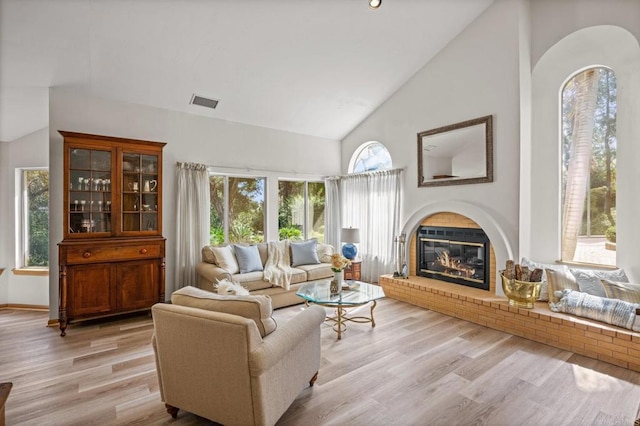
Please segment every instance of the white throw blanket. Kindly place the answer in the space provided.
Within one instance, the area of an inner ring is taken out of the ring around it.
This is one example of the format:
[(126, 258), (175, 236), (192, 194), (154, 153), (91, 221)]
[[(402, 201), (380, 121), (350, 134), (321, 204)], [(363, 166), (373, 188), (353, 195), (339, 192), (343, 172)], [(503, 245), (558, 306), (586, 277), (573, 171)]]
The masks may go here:
[(268, 257), (266, 261), (263, 273), (263, 279), (276, 286), (282, 287), (286, 290), (289, 290), (292, 276), (292, 269), (290, 266), (289, 243), (287, 239), (283, 241), (272, 241), (268, 242)]

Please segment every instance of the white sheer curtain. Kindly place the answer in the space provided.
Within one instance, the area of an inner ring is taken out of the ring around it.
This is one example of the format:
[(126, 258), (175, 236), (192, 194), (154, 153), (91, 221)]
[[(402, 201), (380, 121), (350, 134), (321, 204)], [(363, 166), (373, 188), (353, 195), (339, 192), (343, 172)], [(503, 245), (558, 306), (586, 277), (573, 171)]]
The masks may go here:
[(339, 183), (339, 178), (335, 177), (325, 179), (325, 227), (324, 242), (333, 246), (340, 251), (341, 244), (340, 239), (341, 221)]
[[(382, 274), (392, 273), (395, 269), (395, 263), (393, 237), (398, 233), (400, 219), (401, 169), (396, 169), (343, 176), (339, 180), (339, 185), (341, 216), (341, 222), (334, 231), (339, 235), (340, 227), (351, 227), (360, 229), (360, 243), (358, 247), (358, 256), (362, 261), (361, 277), (364, 282), (378, 282), (378, 278)], [(331, 189), (326, 180), (327, 205), (330, 210), (334, 208), (330, 203), (331, 199), (329, 195)], [(327, 229), (326, 236), (334, 234), (333, 223), (327, 222)], [(336, 246), (341, 247), (340, 241)]]
[(200, 260), (202, 247), (209, 243), (210, 211), (210, 193), (209, 176), (206, 164), (183, 163), (177, 162), (177, 187), (176, 241), (177, 247), (176, 252), (175, 289), (190, 285), (196, 285), (197, 275), (195, 269), (196, 265)]

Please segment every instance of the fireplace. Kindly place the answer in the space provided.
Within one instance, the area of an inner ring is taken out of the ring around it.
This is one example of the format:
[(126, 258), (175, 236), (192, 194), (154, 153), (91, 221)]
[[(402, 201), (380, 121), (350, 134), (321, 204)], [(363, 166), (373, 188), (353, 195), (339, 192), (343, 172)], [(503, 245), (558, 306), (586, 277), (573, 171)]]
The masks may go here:
[(490, 287), (490, 241), (482, 229), (429, 226), (422, 226), (418, 228), (416, 240), (417, 244), (416, 251), (417, 256), (416, 275), (482, 289), (488, 291)]

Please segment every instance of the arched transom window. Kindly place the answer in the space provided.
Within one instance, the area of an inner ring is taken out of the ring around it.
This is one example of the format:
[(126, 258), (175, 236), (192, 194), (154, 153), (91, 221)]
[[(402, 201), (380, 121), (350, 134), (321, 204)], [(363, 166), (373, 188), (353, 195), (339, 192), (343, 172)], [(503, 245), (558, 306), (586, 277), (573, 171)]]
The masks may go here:
[(349, 167), (349, 173), (358, 173), (370, 171), (392, 169), (392, 162), (390, 154), (386, 147), (382, 143), (374, 141), (363, 143), (357, 150), (356, 150), (351, 159)]

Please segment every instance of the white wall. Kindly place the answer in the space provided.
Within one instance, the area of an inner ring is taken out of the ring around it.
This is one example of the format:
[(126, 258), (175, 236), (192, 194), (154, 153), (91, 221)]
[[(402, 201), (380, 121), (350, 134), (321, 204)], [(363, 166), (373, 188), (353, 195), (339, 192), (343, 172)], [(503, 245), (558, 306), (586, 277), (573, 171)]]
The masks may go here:
[[(49, 302), (49, 294), (48, 277), (44, 276), (22, 275), (15, 275), (11, 270), (17, 267), (16, 262), (16, 194), (16, 169), (30, 167), (48, 167), (48, 129), (44, 128), (14, 141), (8, 142), (0, 142), (0, 199), (5, 200), (0, 206), (0, 234), (4, 236), (0, 241), (0, 267), (6, 268), (5, 272), (0, 276), (0, 304), (15, 304), (47, 306)], [(56, 272), (58, 268), (54, 265), (52, 269)]]
[(530, 139), (522, 139), (521, 214), (521, 240), (520, 253), (540, 261), (551, 262), (560, 258), (560, 231), (559, 154), (559, 93), (565, 81), (575, 72), (589, 66), (604, 65), (613, 68), (618, 81), (618, 107), (617, 130), (618, 145), (617, 180), (617, 222), (618, 236), (617, 265), (626, 269), (633, 280), (640, 280), (640, 268), (635, 249), (640, 242), (640, 229), (636, 224), (640, 203), (635, 185), (640, 181), (640, 169), (636, 166), (640, 160), (640, 146), (637, 142), (640, 138), (640, 47), (640, 0), (615, 0), (604, 2), (585, 0), (565, 0), (561, 2), (546, 0), (531, 1), (531, 32), (532, 94)]
[(633, 0), (531, 0), (531, 63), (535, 65), (548, 49), (564, 37), (580, 29), (592, 26), (605, 25), (615, 25), (629, 30), (636, 39), (640, 39), (640, 1)]
[[(640, 109), (640, 48), (637, 39), (628, 31), (620, 27), (607, 25), (581, 29), (565, 37), (549, 49), (536, 64), (533, 74), (533, 130), (531, 142), (531, 174), (522, 176), (523, 183), (531, 187), (531, 202), (534, 208), (522, 212), (522, 228), (530, 228), (530, 234), (537, 236), (521, 247), (522, 252), (534, 259), (547, 262), (560, 259), (560, 231), (561, 223), (560, 200), (560, 108), (559, 93), (567, 79), (577, 71), (588, 67), (602, 65), (611, 67), (617, 78), (618, 95), (617, 104), (617, 227), (618, 243), (617, 260), (618, 266), (625, 268), (633, 278), (640, 279), (640, 265), (637, 260), (635, 249), (640, 241), (640, 231), (637, 225), (637, 212), (640, 208), (636, 186), (640, 176), (637, 165), (640, 160), (640, 127), (638, 120)], [(546, 206), (534, 211), (535, 206)]]
[(453, 162), (451, 157), (445, 156), (437, 156), (427, 155), (423, 154), (423, 173), (424, 179), (428, 180), (433, 179), (433, 176), (444, 175), (452, 175), (452, 166)]
[[(167, 239), (166, 268), (166, 293), (168, 298), (174, 289), (175, 237), (175, 165), (177, 161), (195, 162), (218, 166), (221, 171), (231, 167), (241, 167), (245, 170), (227, 169), (236, 174), (255, 174), (272, 177), (297, 177), (301, 179), (337, 174), (340, 168), (340, 145), (337, 141), (280, 131), (166, 110), (85, 96), (67, 89), (56, 88), (50, 91), (50, 158), (51, 184), (51, 225), (50, 244), (54, 247), (62, 238), (62, 139), (57, 130), (63, 130), (120, 137), (167, 142), (164, 152), (163, 199), (163, 234)], [(267, 238), (277, 239), (277, 210), (277, 187), (273, 178), (267, 190), (268, 218), (272, 224), (267, 230)], [(50, 294), (51, 318), (57, 318), (57, 277), (50, 277)], [(274, 173), (247, 172), (245, 169), (270, 170)], [(50, 261), (57, 265), (57, 251)]]
[[(426, 205), (459, 205), (458, 201), (473, 205), (492, 216), (502, 231), (493, 238), (505, 239), (505, 249), (496, 254), (500, 265), (518, 244), (519, 114), (519, 16), (522, 11), (522, 1), (498, 0), (491, 6), (421, 70), (416, 73), (406, 84), (344, 139), (342, 150), (342, 169), (346, 171), (350, 157), (359, 145), (366, 141), (377, 140), (386, 145), (392, 157), (394, 166), (405, 168), (403, 201), (401, 222), (406, 230), (419, 218), (411, 217)], [(483, 116), (493, 114), (494, 140), (494, 183), (426, 188), (417, 187), (417, 132)]]
[(451, 161), (452, 163), (452, 175), (456, 176), (473, 177), (481, 177), (486, 176), (486, 162), (483, 160), (486, 156), (486, 149), (484, 145), (472, 142), (466, 144), (462, 150), (454, 155)]
[[(640, 38), (640, 0), (615, 0), (604, 2), (597, 0), (498, 0), (390, 98), (346, 137), (342, 149), (342, 166), (344, 171), (354, 150), (364, 141), (377, 140), (388, 146), (395, 167), (405, 167), (402, 214), (405, 231), (413, 232), (414, 223), (426, 214), (453, 208), (495, 231), (492, 243), (500, 242), (497, 257), (498, 267), (509, 256), (515, 258), (525, 255), (538, 260), (552, 262), (559, 258), (558, 134), (557, 99), (562, 79), (581, 66), (605, 64), (614, 68), (619, 81), (618, 118), (618, 265), (628, 270), (634, 279), (640, 279), (640, 264), (635, 255), (635, 249), (640, 243), (640, 228), (636, 224), (640, 203), (634, 184), (640, 181), (640, 143), (640, 66), (637, 49)], [(416, 132), (480, 116), (494, 114), (494, 183), (432, 188), (417, 188)], [(592, 26), (609, 27), (605, 32), (585, 32), (579, 41), (556, 51), (555, 45), (570, 34)], [(548, 90), (549, 79), (554, 79), (554, 90)], [(540, 79), (541, 69), (546, 67), (548, 74)], [(475, 219), (473, 211), (481, 211)]]

